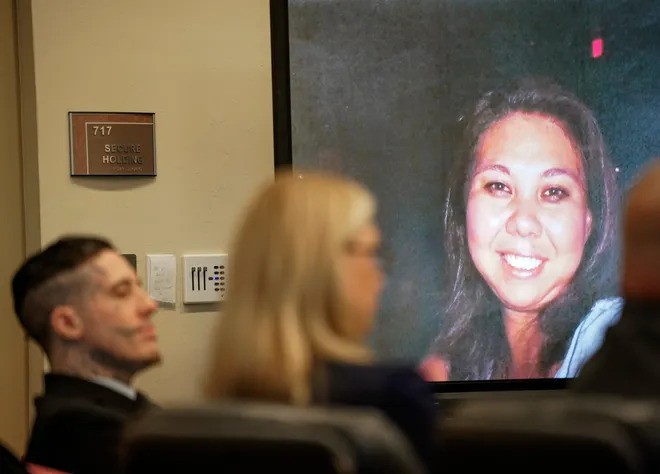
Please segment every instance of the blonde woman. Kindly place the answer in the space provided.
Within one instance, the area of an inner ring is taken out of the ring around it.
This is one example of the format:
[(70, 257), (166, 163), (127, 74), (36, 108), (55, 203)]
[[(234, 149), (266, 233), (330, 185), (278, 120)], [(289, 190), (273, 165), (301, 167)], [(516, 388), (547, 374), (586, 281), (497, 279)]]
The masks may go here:
[(358, 183), (339, 177), (318, 173), (282, 174), (258, 193), (249, 206), (239, 229), (230, 255), (231, 281), (215, 339), (207, 392), (210, 397), (268, 400), (300, 405), (325, 404), (373, 406), (383, 410), (411, 440), (424, 460), (428, 461), (436, 412), (430, 389), (412, 368), (374, 365), (373, 356), (365, 342), (373, 323), (384, 281), (379, 255), (381, 239), (375, 220), (376, 204), (372, 195)]

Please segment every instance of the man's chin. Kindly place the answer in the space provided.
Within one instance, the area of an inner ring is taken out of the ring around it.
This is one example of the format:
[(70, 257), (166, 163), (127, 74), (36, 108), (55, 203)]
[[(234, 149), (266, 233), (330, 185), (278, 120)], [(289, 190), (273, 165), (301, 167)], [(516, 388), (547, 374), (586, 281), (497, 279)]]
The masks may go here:
[(162, 356), (159, 350), (146, 354), (142, 354), (137, 357), (127, 357), (105, 351), (94, 351), (91, 356), (100, 364), (113, 370), (118, 370), (121, 372), (134, 375), (150, 367), (160, 364), (162, 360)]
[(142, 360), (142, 364), (140, 369), (138, 370), (144, 370), (150, 367), (152, 367), (158, 365), (162, 362), (162, 354), (158, 352), (159, 353), (156, 353), (146, 357)]

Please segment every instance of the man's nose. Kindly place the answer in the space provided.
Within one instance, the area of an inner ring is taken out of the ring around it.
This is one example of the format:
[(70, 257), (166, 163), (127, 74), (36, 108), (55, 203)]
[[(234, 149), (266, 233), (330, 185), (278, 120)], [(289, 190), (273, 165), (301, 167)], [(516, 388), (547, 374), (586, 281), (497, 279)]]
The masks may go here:
[(158, 307), (158, 303), (153, 299), (149, 295), (145, 289), (141, 289), (142, 295), (142, 309), (144, 314), (148, 316), (152, 315), (156, 311)]

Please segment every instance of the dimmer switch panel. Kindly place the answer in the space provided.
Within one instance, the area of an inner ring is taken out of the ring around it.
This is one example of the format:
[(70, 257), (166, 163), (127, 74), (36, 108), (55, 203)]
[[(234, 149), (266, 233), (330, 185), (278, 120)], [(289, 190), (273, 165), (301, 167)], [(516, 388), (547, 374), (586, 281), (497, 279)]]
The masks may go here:
[(225, 254), (199, 254), (195, 255), (183, 255), (183, 275), (184, 285), (183, 300), (184, 304), (207, 303), (212, 303), (222, 301), (225, 296), (227, 284), (227, 268), (228, 256)]

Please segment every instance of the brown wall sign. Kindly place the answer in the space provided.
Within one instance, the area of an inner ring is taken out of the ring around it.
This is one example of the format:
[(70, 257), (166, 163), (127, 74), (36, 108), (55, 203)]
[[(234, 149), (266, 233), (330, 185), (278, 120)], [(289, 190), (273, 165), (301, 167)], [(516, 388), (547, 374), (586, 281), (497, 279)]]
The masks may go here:
[(71, 176), (96, 176), (117, 175), (156, 176), (155, 156), (154, 113), (104, 113), (70, 112), (69, 117), (70, 136)]

